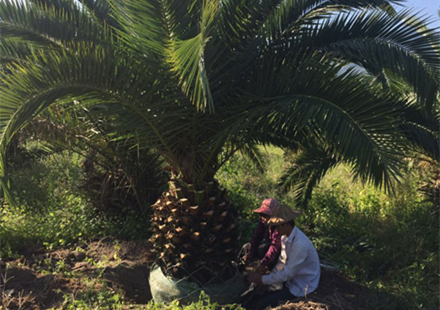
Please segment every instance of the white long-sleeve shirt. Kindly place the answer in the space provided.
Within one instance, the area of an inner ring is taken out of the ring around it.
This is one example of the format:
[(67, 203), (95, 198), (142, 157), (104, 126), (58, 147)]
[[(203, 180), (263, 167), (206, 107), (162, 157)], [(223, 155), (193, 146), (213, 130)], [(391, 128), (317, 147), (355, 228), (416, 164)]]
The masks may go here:
[(277, 264), (269, 275), (262, 275), (262, 283), (268, 285), (280, 285), (284, 283), (289, 289), (292, 294), (298, 297), (301, 297), (311, 293), (318, 287), (320, 276), (320, 263), (318, 255), (312, 243), (302, 231), (295, 226), (289, 236), (282, 236), (281, 241), (281, 253)]

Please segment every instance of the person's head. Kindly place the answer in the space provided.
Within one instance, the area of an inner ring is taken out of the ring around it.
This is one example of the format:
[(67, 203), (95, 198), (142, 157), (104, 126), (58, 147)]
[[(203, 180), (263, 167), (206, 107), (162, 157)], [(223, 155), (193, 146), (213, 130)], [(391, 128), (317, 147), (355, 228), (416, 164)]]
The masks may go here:
[(289, 207), (285, 205), (279, 205), (273, 214), (266, 224), (269, 226), (273, 226), (278, 232), (281, 235), (289, 235), (295, 226), (295, 218), (299, 217), (303, 213), (297, 210), (293, 210)]
[(295, 226), (295, 221), (293, 220), (286, 222), (279, 225), (276, 225), (272, 227), (277, 230), (280, 235), (289, 235)]
[(275, 210), (278, 206), (279, 205), (277, 201), (273, 198), (269, 198), (264, 200), (259, 208), (252, 211), (259, 214), (261, 219), (265, 222), (270, 218)]
[(270, 219), (271, 215), (266, 214), (262, 213), (259, 213), (260, 219), (264, 222), (266, 222)]

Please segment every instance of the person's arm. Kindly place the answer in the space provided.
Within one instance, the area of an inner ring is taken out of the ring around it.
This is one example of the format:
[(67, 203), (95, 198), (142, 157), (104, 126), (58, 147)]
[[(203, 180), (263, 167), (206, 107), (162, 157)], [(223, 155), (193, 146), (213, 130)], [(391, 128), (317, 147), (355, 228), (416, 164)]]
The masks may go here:
[(271, 264), (276, 260), (278, 259), (279, 254), (281, 250), (281, 236), (274, 228), (271, 235), (271, 244), (268, 250), (265, 255), (260, 262), (261, 266), (267, 266)]
[(270, 273), (270, 274), (262, 276), (262, 283), (266, 285), (274, 284), (288, 281), (294, 277), (300, 268), (302, 263), (307, 259), (309, 251), (308, 247), (297, 246), (288, 253), (287, 261), (283, 268), (277, 271), (275, 270)]
[(258, 250), (258, 246), (259, 246), (264, 237), (265, 232), (266, 228), (263, 222), (260, 220), (258, 225), (254, 232), (254, 234), (252, 239), (250, 243), (250, 253), (252, 257), (256, 255)]

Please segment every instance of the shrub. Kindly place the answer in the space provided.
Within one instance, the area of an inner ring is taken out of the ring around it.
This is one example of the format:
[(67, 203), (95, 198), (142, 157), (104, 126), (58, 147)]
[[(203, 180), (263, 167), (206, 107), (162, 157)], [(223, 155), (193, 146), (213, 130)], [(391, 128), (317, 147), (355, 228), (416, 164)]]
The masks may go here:
[(0, 209), (2, 222), (0, 226), (0, 238), (1, 242), (0, 255), (6, 257), (22, 252), (28, 248), (46, 246), (49, 250), (84, 240), (88, 240), (108, 235), (131, 239), (136, 238), (145, 238), (149, 235), (147, 215), (140, 215), (132, 210), (126, 212), (124, 217), (116, 216), (110, 217), (99, 212), (89, 199), (79, 188), (82, 183), (82, 158), (75, 154), (65, 152), (47, 157), (40, 158), (31, 164), (14, 168), (15, 188), (20, 205), (16, 209), (6, 205)]
[[(356, 183), (350, 183), (342, 168), (329, 175), (315, 191), (307, 211), (300, 223), (309, 229), (313, 240), (323, 258), (339, 265), (343, 271), (355, 279), (368, 285), (379, 293), (384, 292), (394, 295), (384, 309), (435, 309), (438, 305), (437, 293), (439, 288), (438, 278), (439, 270), (439, 254), (438, 250), (439, 238), (438, 230), (439, 224), (439, 211), (431, 203), (423, 202), (423, 198), (417, 190), (420, 180), (417, 170), (409, 170), (402, 182), (397, 188), (395, 197), (385, 195), (372, 187)], [(335, 179), (333, 173), (339, 174)], [(376, 303), (373, 308), (378, 308)]]

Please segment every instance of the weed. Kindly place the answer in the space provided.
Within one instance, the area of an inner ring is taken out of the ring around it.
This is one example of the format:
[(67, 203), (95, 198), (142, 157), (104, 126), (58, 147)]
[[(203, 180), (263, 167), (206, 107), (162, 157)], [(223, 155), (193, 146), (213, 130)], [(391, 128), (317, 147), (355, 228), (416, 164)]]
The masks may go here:
[(105, 285), (100, 285), (99, 289), (96, 286), (96, 282), (85, 291), (80, 293), (72, 294), (65, 294), (63, 303), (61, 309), (70, 310), (87, 310), (91, 309), (114, 310), (122, 309), (124, 305), (123, 296), (113, 290)]
[[(307, 209), (296, 224), (312, 239), (322, 259), (331, 265), (336, 266), (352, 278), (370, 287), (373, 293), (364, 306), (370, 309), (438, 309), (439, 273), (439, 210), (421, 196), (418, 189), (424, 176), (415, 168), (410, 168), (396, 187), (396, 197), (389, 196), (371, 186), (351, 180), (350, 167), (341, 166), (329, 172), (314, 191)], [(20, 193), (21, 206), (16, 209), (1, 209), (2, 222), (0, 226), (1, 256), (7, 257), (20, 252), (30, 246), (43, 245), (49, 250), (103, 236), (126, 237), (133, 239), (142, 239), (148, 236), (147, 228), (148, 216), (129, 212), (123, 217), (110, 219), (97, 212), (86, 197), (77, 190), (81, 178), (79, 159), (67, 154), (58, 154), (56, 158), (41, 159), (30, 166), (17, 171), (17, 189)], [(292, 206), (293, 198), (291, 194), (280, 195), (275, 186), (283, 167), (283, 153), (280, 149), (270, 148), (263, 151), (264, 163), (268, 172), (262, 173), (243, 157), (237, 156), (223, 166), (216, 176), (228, 190), (228, 195), (239, 210), (242, 221), (241, 230), (243, 243), (250, 240), (258, 218), (252, 211), (266, 198), (273, 197)], [(122, 296), (110, 288), (101, 285), (99, 289), (95, 287), (89, 293), (65, 296), (64, 309), (119, 309), (125, 305)], [(199, 302), (188, 306), (182, 306), (175, 302), (168, 306), (149, 304), (146, 309), (167, 309), (172, 310), (213, 309), (213, 305), (202, 298)], [(95, 266), (99, 278), (109, 260), (121, 261), (120, 245), (116, 242), (113, 255), (98, 263), (88, 256), (84, 260)], [(63, 261), (44, 261), (46, 272), (68, 274), (68, 269)]]
[(20, 204), (18, 208), (0, 208), (2, 223), (0, 227), (0, 239), (2, 243), (0, 250), (0, 257), (11, 257), (26, 251), (31, 248), (44, 246), (49, 251), (83, 241), (102, 237), (106, 235), (112, 235), (134, 239), (149, 238), (147, 227), (148, 220), (145, 215), (141, 217), (133, 211), (127, 213), (126, 217), (119, 217), (111, 218), (99, 213), (89, 200), (79, 189), (82, 183), (81, 176), (82, 171), (81, 160), (76, 154), (62, 153), (36, 160), (32, 165), (27, 165), (22, 169), (14, 170), (15, 187)]
[(147, 307), (148, 310), (214, 310), (218, 309), (225, 310), (244, 310), (240, 305), (234, 304), (223, 306), (221, 306), (216, 303), (211, 303), (210, 299), (208, 295), (202, 291), (199, 297), (199, 301), (188, 305), (182, 305), (177, 301), (172, 302), (168, 305), (158, 304), (153, 303), (155, 302), (150, 302)]
[(34, 299), (31, 292), (25, 295), (25, 293), (23, 290), (19, 292), (14, 297), (14, 291), (12, 288), (11, 290), (7, 289), (7, 282), (12, 279), (7, 277), (7, 273), (7, 269), (0, 274), (0, 301), (1, 309), (10, 309), (11, 304), (18, 310), (25, 309), (25, 306), (31, 305)]

